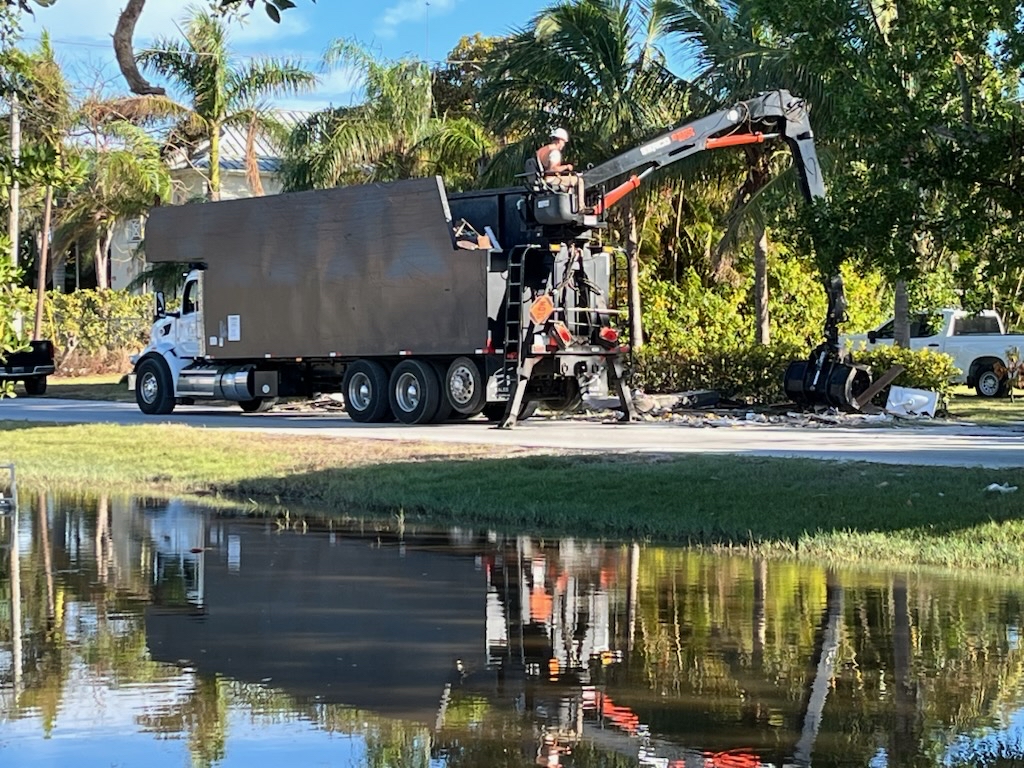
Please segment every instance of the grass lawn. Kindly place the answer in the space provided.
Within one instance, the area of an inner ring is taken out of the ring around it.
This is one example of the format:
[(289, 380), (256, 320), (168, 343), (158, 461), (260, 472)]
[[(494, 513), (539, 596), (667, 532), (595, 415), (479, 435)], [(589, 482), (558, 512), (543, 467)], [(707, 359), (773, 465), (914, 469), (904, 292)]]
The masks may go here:
[(110, 425), (53, 426), (0, 421), (0, 461), (14, 461), (22, 488), (120, 491), (143, 495), (196, 494), (285, 506), (345, 516), (396, 514), (443, 523), (540, 534), (621, 538), (722, 547), (823, 561), (1024, 571), (1024, 519), (1020, 495), (984, 492), (989, 483), (1019, 483), (1020, 472), (718, 456), (663, 457), (627, 455), (544, 453), (535, 449), (265, 435), (173, 425), (120, 426)]
[(97, 375), (69, 378), (53, 376), (48, 378), (46, 396), (51, 398), (135, 402), (134, 392), (128, 390), (124, 374), (97, 374)]
[(949, 409), (951, 418), (961, 420), (990, 425), (1010, 424), (1024, 421), (1024, 392), (1017, 391), (1012, 401), (1008, 398), (987, 398), (978, 396), (972, 388), (956, 387)]

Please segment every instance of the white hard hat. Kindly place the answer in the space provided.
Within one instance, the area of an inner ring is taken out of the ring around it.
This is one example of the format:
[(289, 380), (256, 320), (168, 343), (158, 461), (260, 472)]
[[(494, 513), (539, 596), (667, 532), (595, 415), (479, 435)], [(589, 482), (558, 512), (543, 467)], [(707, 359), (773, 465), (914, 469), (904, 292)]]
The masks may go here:
[(567, 142), (569, 138), (568, 132), (562, 128), (554, 128), (550, 134), (551, 138), (559, 139)]

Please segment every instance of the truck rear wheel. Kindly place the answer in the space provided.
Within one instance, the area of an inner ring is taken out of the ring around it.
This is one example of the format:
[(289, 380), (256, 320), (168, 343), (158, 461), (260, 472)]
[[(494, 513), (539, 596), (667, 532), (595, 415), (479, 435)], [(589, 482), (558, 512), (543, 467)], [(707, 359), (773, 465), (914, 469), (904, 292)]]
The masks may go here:
[[(444, 382), (446, 377), (447, 367), (442, 363), (432, 361), (431, 365), (434, 369), (440, 383), (441, 390), (438, 409), (432, 420), (435, 423), (444, 423), (453, 417), (453, 407), (450, 400), (446, 395)], [(461, 417), (463, 414), (457, 414)]]
[(388, 374), (381, 364), (371, 360), (358, 360), (346, 368), (343, 384), (343, 393), (347, 412), (354, 421), (364, 423), (376, 423), (388, 420), (390, 409), (388, 394)]
[(474, 361), (467, 357), (460, 357), (451, 362), (443, 378), (443, 386), (445, 397), (451, 404), (453, 410), (457, 413), (468, 416), (476, 415), (482, 411), (486, 403), (486, 385), (480, 369)]
[(976, 392), (979, 396), (992, 398), (1005, 397), (1009, 390), (1009, 383), (1005, 377), (1000, 377), (991, 364), (983, 367), (978, 373), (975, 385)]
[(170, 371), (166, 363), (160, 357), (148, 357), (141, 362), (137, 369), (136, 400), (141, 412), (151, 415), (163, 415), (170, 414), (175, 406), (175, 401)]
[(46, 376), (36, 376), (24, 380), (24, 387), (27, 395), (32, 396), (41, 396), (45, 394), (47, 387), (47, 380)]
[(418, 424), (431, 423), (439, 411), (442, 393), (438, 375), (434, 367), (428, 362), (411, 359), (400, 362), (392, 372), (388, 391), (391, 410), (399, 421), (406, 424)]

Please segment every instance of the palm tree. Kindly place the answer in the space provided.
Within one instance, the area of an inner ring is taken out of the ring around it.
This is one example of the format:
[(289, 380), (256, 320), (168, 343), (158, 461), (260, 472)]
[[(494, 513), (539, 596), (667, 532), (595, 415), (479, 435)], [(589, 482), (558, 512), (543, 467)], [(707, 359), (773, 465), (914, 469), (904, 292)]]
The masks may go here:
[(33, 338), (40, 338), (49, 262), (51, 221), (53, 211), (55, 187), (62, 188), (74, 181), (74, 169), (65, 156), (65, 143), (76, 120), (76, 112), (69, 86), (55, 57), (48, 33), (44, 32), (37, 48), (21, 56), (20, 76), (16, 75), (22, 88), (21, 124), (25, 154), (35, 154), (41, 171), (39, 181), (42, 188), (42, 216), (38, 219), (40, 248), (37, 264), (37, 288), (35, 322)]
[(98, 289), (109, 288), (107, 276), (108, 250), (116, 222), (144, 214), (155, 200), (167, 200), (171, 192), (171, 179), (157, 143), (142, 129), (127, 122), (121, 121), (110, 124), (105, 130), (106, 143), (85, 149), (83, 157), (87, 169), (85, 181), (71, 192), (60, 214), (55, 242), (62, 247), (74, 242), (90, 242), (93, 246)]
[[(705, 111), (712, 111), (762, 91), (786, 88), (808, 99), (815, 107), (816, 119), (829, 112), (822, 81), (804, 68), (794, 67), (786, 49), (773, 40), (768, 32), (749, 17), (735, 0), (655, 0), (654, 12), (667, 39), (676, 41), (698, 66), (694, 81), (706, 105)], [(760, 196), (779, 176), (778, 153), (759, 145), (746, 147), (746, 175), (733, 196), (725, 234), (713, 250), (712, 271), (717, 281), (728, 279), (733, 270), (728, 254), (735, 246), (744, 223), (749, 224), (754, 245), (754, 285), (755, 343), (768, 345), (770, 338), (767, 267), (768, 233)]]
[[(483, 91), (486, 118), (499, 135), (509, 136), (513, 141), (496, 157), (489, 173), (491, 180), (508, 182), (552, 127), (562, 124), (572, 132), (571, 151), (578, 157), (599, 162), (633, 146), (677, 120), (686, 109), (686, 88), (665, 66), (664, 58), (657, 45), (658, 27), (656, 18), (634, 0), (571, 0), (545, 9), (509, 40), (486, 72), (488, 82)], [(637, 349), (643, 344), (639, 290), (639, 230), (636, 206), (626, 205), (619, 222), (625, 234), (629, 282), (630, 340)]]
[(275, 58), (258, 58), (241, 67), (230, 56), (228, 35), (224, 22), (201, 9), (191, 8), (191, 15), (184, 23), (184, 42), (163, 37), (138, 55), (142, 65), (166, 77), (181, 89), (189, 99), (191, 105), (182, 108), (186, 116), (172, 136), (171, 143), (208, 142), (210, 166), (208, 182), (208, 198), (216, 201), (220, 195), (220, 138), (222, 129), (231, 126), (247, 131), (250, 147), (259, 131), (276, 133), (276, 125), (269, 115), (265, 99), (304, 92), (312, 89), (318, 82), (318, 77), (291, 60)]
[(435, 116), (431, 72), (425, 63), (412, 60), (381, 63), (360, 46), (347, 41), (335, 41), (325, 57), (325, 66), (347, 65), (359, 73), (365, 94), (365, 100), (359, 105), (326, 109), (312, 115), (294, 130), (288, 143), (283, 174), (285, 189), (292, 190), (329, 187), (360, 182), (385, 181), (442, 174), (451, 186), (460, 187), (473, 181), (492, 150), (493, 139), (479, 122), (465, 116), (453, 118)]

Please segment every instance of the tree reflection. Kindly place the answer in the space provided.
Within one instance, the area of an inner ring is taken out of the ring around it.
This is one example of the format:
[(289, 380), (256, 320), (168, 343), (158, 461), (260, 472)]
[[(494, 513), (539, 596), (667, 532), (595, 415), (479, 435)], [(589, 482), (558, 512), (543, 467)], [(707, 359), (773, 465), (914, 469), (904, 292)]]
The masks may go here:
[[(868, 763), (880, 754), (892, 765), (940, 765), (950, 744), (1000, 725), (1021, 706), (1024, 670), (1019, 643), (1021, 608), (1019, 591), (976, 581), (907, 573), (882, 574), (648, 546), (451, 533), (449, 544), (435, 531), (421, 533), (433, 557), (477, 557), (482, 571), (474, 637), (486, 635), (486, 666), (453, 676), (436, 721), (415, 724), (293, 693), (286, 686), (271, 688), (205, 669), (201, 672), (152, 661), (143, 608), (177, 606), (186, 620), (202, 615), (204, 572), (215, 571), (222, 587), (231, 584), (226, 534), (201, 527), (184, 533), (160, 506), (101, 494), (55, 501), (42, 494), (22, 501), (20, 549), (12, 520), (0, 517), (0, 540), (12, 543), (0, 567), (0, 643), (11, 648), (11, 669), (3, 682), (3, 717), (35, 717), (46, 734), (60, 721), (73, 670), (84, 666), (91, 678), (113, 686), (174, 681), (175, 697), (136, 716), (138, 729), (159, 739), (183, 738), (195, 765), (212, 766), (230, 755), (232, 713), (243, 712), (257, 724), (299, 724), (360, 739), (366, 767), (524, 765), (544, 758), (546, 745), (558, 744), (560, 764), (577, 768), (635, 766), (641, 746), (660, 759), (711, 761), (725, 750), (778, 764)], [(301, 580), (304, 555), (321, 534), (312, 522), (305, 535), (276, 531), (274, 542), (288, 551)], [(406, 520), (400, 542), (411, 553), (420, 533)], [(384, 665), (395, 638), (370, 637), (366, 643), (380, 645)], [(231, 520), (235, 533), (253, 530), (253, 524)], [(331, 522), (321, 536), (346, 536)], [(330, 609), (310, 599), (308, 613)], [(250, 680), (265, 678), (254, 660)]]

